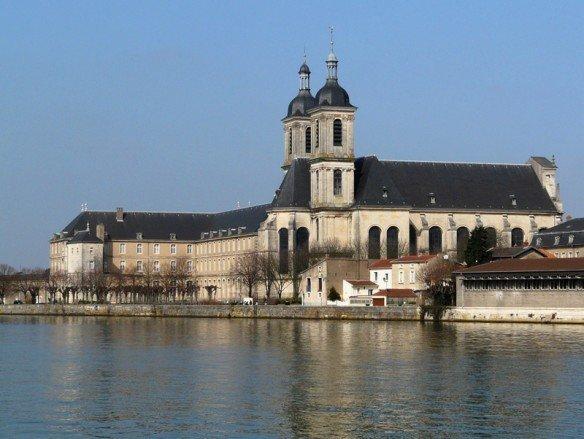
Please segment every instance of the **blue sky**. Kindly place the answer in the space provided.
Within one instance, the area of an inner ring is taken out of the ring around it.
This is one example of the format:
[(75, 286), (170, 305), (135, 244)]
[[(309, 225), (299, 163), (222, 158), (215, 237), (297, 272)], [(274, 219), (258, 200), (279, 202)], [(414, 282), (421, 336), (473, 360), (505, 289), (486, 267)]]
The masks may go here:
[(584, 215), (584, 18), (584, 2), (496, 2), (198, 2), (0, 2), (0, 260), (17, 266), (48, 265), (48, 239), (78, 214), (82, 202), (94, 210), (112, 210), (121, 205), (127, 210), (215, 211), (270, 201), (281, 179), (282, 141), (281, 117), (297, 91), (297, 71), (306, 46), (314, 93), (324, 81), (329, 25), (334, 25), (340, 80), (358, 109), (356, 124), (356, 153), (391, 159), (523, 163), (532, 155), (556, 156), (566, 211), (576, 216)]

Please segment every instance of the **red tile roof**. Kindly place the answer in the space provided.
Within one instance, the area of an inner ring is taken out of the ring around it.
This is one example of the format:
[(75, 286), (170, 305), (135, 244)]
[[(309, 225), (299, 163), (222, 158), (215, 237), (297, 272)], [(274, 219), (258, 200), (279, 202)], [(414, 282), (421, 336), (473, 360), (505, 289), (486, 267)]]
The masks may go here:
[(457, 271), (456, 273), (468, 274), (477, 273), (495, 273), (518, 272), (544, 272), (567, 271), (584, 271), (584, 258), (538, 258), (536, 259), (504, 259), (498, 260)]
[(392, 298), (417, 298), (417, 296), (412, 289), (388, 289), (386, 290), (382, 290), (372, 295), (372, 297), (381, 296)]
[(387, 269), (391, 268), (392, 264), (392, 261), (385, 259), (381, 259), (376, 261), (371, 264), (370, 269)]
[(354, 286), (373, 286), (377, 287), (377, 285), (375, 282), (368, 280), (345, 280), (349, 283)]
[(427, 262), (432, 259), (433, 259), (438, 256), (436, 255), (407, 255), (391, 261), (393, 263), (423, 263)]

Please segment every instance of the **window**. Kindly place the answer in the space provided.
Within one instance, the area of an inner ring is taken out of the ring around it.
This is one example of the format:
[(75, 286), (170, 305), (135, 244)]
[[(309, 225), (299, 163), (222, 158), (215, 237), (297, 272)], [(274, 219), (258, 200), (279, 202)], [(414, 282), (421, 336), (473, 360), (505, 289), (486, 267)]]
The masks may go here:
[(323, 288), (323, 282), (322, 278), (319, 278), (318, 281), (318, 291), (321, 292)]
[(470, 235), (469, 229), (465, 227), (461, 227), (457, 229), (457, 257), (459, 262), (463, 262)]
[(315, 148), (318, 148), (319, 146), (319, 122), (317, 119), (316, 123), (316, 127), (315, 136), (316, 134), (315, 143)]
[(192, 254), (193, 252), (193, 248), (192, 244), (188, 244), (190, 245), (187, 245), (187, 254)]
[(136, 246), (136, 253), (138, 254), (142, 254), (142, 250), (143, 248), (141, 243), (138, 243)]
[(568, 244), (573, 244), (574, 240), (574, 235), (569, 235), (568, 240)]
[(292, 129), (290, 128), (288, 132), (288, 154), (291, 155), (292, 155)]
[(440, 227), (434, 226), (429, 229), (429, 250), (430, 254), (437, 254), (442, 252), (442, 231)]
[(539, 246), (537, 247), (541, 246), (542, 242), (542, 239), (541, 238), (537, 238), (536, 241), (536, 246)]
[(522, 246), (524, 242), (524, 233), (522, 229), (520, 228), (513, 228), (511, 234), (511, 241), (512, 247)]
[(399, 254), (399, 229), (394, 226), (387, 229), (386, 235), (386, 244), (387, 258), (389, 259), (398, 258)]
[(309, 292), (311, 291), (311, 279), (309, 278), (307, 278), (306, 283), (306, 291)]
[(339, 119), (335, 119), (333, 123), (333, 146), (342, 146), (342, 121)]
[(554, 241), (554, 245), (558, 245), (560, 241), (560, 236), (555, 236)]
[(89, 252), (90, 255), (94, 254), (93, 253), (93, 247), (90, 247)]
[(89, 261), (89, 268), (92, 272), (95, 268), (95, 264), (94, 260), (90, 260), (92, 261)]
[(141, 240), (142, 238), (142, 234), (143, 233), (140, 232), (136, 233), (136, 238), (137, 240)]
[(153, 249), (154, 254), (160, 254), (160, 244), (154, 244)]
[(342, 194), (342, 170), (338, 169), (334, 171), (333, 176), (333, 191), (335, 196), (341, 196)]
[(120, 260), (120, 265), (119, 267), (121, 272), (124, 272), (126, 268), (126, 262), (127, 261), (123, 260), (121, 262)]
[(171, 254), (175, 254), (177, 253), (177, 249), (176, 244), (171, 244), (170, 248), (170, 252)]
[(120, 243), (119, 248), (119, 253), (121, 254), (125, 254), (126, 252), (126, 244), (124, 243)]
[(143, 261), (139, 260), (138, 260), (136, 264), (137, 271), (140, 273), (143, 272)]
[(306, 153), (311, 153), (311, 127), (307, 127), (305, 133), (305, 147)]
[(177, 266), (177, 261), (175, 260), (171, 260), (170, 266), (172, 270), (176, 270)]
[(156, 261), (158, 260), (154, 261), (153, 265), (153, 269), (155, 272), (159, 272), (160, 270), (160, 261)]
[(368, 289), (368, 295), (370, 295), (370, 297), (373, 293), (373, 289)]
[(374, 280), (377, 281), (378, 279), (378, 273), (376, 270), (374, 273)]
[(380, 259), (380, 235), (381, 231), (379, 227), (375, 226), (369, 229), (368, 238), (368, 259)]
[(411, 264), (409, 274), (409, 281), (411, 284), (415, 283), (416, 279), (415, 272), (415, 270)]
[(400, 268), (400, 269), (398, 273), (398, 283), (403, 284), (404, 282), (404, 274), (403, 269)]

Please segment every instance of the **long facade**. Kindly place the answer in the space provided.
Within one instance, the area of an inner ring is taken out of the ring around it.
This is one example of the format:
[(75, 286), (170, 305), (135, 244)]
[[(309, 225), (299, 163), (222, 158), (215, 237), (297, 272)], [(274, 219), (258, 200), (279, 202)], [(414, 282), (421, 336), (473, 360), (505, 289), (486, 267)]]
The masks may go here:
[(253, 251), (271, 253), (282, 262), (295, 252), (334, 245), (363, 250), (369, 259), (392, 258), (407, 254), (447, 253), (456, 258), (463, 253), (471, 230), (478, 226), (487, 227), (493, 245), (520, 245), (531, 240), (538, 231), (551, 228), (561, 222), (563, 209), (556, 180), (557, 167), (554, 162), (543, 157), (532, 157), (524, 164), (491, 164), (391, 161), (370, 157), (356, 157), (354, 127), (357, 109), (339, 83), (337, 58), (332, 49), (326, 60), (327, 76), (324, 86), (313, 96), (310, 89), (310, 69), (304, 62), (299, 71), (299, 94), (290, 102), (283, 124), (283, 162), (284, 178), (271, 203), (217, 214), (125, 212), (122, 208), (109, 212), (82, 212), (61, 231), (53, 236), (50, 245), (50, 272), (71, 274), (100, 269), (106, 272), (161, 272), (167, 267), (183, 264), (201, 287), (212, 287), (217, 300), (240, 298), (243, 290), (231, 274), (238, 256)]

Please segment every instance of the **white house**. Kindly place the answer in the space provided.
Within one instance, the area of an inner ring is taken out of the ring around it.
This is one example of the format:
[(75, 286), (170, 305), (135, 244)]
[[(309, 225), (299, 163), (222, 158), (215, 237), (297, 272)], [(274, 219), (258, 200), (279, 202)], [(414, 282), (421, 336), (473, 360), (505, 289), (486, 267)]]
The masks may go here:
[(384, 290), (392, 288), (392, 261), (386, 259), (382, 259), (372, 263), (369, 270), (370, 274), (370, 281), (375, 282), (379, 287), (379, 288)]

